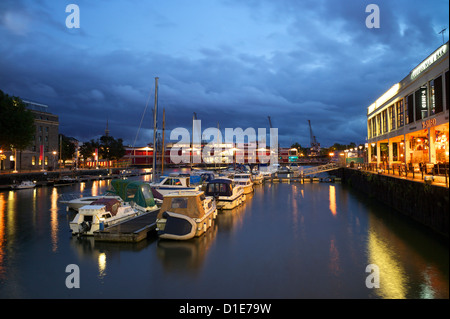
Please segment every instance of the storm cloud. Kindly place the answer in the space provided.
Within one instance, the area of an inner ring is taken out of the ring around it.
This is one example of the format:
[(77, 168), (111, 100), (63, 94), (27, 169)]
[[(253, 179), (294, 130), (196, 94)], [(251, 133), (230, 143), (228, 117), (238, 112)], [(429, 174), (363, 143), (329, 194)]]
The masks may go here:
[(259, 128), (269, 128), (268, 115), (274, 126), (279, 128), (279, 145), (288, 146), (296, 142), (309, 146), (309, 119), (319, 142), (326, 147), (336, 143), (364, 143), (366, 134), (366, 109), (373, 101), (404, 76), (442, 43), (441, 29), (448, 26), (448, 1), (386, 0), (376, 2), (380, 9), (380, 29), (370, 29), (365, 26), (366, 6), (374, 1), (353, 0), (279, 1), (236, 0), (154, 1), (75, 1), (80, 9), (80, 29), (68, 29), (65, 25), (65, 4), (52, 1), (6, 1), (0, 3), (0, 89), (7, 93), (49, 105), (49, 111), (59, 116), (61, 133), (85, 141), (102, 135), (108, 120), (111, 135), (132, 144), (144, 115), (137, 144), (141, 146), (152, 141), (152, 111), (154, 100), (154, 78), (159, 77), (158, 105), (159, 128), (161, 128), (162, 108), (166, 113), (166, 127), (168, 131), (177, 127), (191, 129), (193, 112), (202, 120), (202, 127)]

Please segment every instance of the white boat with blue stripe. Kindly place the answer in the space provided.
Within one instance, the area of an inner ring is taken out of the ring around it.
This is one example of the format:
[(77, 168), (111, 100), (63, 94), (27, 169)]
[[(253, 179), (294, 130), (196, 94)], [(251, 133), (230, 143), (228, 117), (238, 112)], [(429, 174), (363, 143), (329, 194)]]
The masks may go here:
[(151, 183), (150, 186), (160, 194), (163, 196), (175, 191), (201, 191), (201, 177), (193, 175), (176, 173), (173, 173), (167, 176), (161, 176), (159, 183)]

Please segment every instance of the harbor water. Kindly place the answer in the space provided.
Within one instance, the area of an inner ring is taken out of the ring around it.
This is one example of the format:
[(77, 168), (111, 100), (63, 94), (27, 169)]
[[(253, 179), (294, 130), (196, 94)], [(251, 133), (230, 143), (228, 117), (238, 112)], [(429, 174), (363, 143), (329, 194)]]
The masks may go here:
[[(99, 195), (111, 187), (110, 179), (57, 187), (46, 186), (22, 190), (0, 192), (0, 298), (63, 298), (133, 298), (170, 299), (261, 298), (278, 299), (329, 298), (348, 299), (449, 298), (449, 252), (447, 242), (420, 225), (391, 211), (388, 207), (364, 196), (341, 183), (267, 183), (255, 186), (255, 191), (242, 206), (230, 211), (220, 212), (212, 227), (201, 237), (186, 241), (159, 240), (155, 233), (139, 243), (109, 243), (73, 237), (69, 231), (69, 222), (76, 212), (66, 211), (66, 205), (58, 202), (63, 194)], [(67, 279), (72, 275), (70, 265), (79, 268), (79, 287), (68, 287)], [(148, 181), (151, 175), (133, 178)]]

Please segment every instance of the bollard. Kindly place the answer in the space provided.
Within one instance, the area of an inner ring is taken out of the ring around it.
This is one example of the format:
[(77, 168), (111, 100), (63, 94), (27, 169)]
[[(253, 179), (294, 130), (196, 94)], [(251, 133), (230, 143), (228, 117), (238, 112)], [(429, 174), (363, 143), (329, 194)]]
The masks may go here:
[(445, 172), (445, 177), (446, 187), (448, 187), (448, 170), (446, 167)]

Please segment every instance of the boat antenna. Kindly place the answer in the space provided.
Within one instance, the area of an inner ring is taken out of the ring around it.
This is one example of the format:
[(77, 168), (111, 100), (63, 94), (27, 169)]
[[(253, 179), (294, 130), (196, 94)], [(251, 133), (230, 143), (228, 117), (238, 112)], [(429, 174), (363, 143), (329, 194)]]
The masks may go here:
[(444, 28), (437, 34), (442, 34), (443, 41), (443, 45), (445, 42), (445, 37), (444, 39), (445, 32), (447, 29), (448, 28)]
[(157, 122), (157, 112), (158, 92), (158, 77), (155, 77), (155, 102), (153, 116), (153, 144), (153, 153), (152, 174), (152, 179), (154, 183), (156, 180), (156, 155), (157, 151), (156, 144)]

